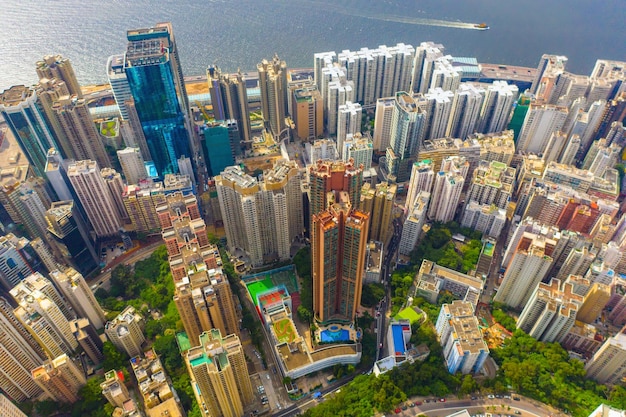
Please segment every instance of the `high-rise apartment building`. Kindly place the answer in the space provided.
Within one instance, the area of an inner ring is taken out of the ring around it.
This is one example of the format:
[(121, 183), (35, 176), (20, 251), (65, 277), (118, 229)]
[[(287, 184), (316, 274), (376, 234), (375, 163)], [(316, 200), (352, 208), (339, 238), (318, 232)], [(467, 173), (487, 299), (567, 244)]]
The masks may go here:
[(345, 163), (351, 160), (358, 166), (363, 166), (364, 171), (367, 172), (371, 168), (373, 153), (373, 145), (369, 133), (364, 134), (358, 133), (346, 135), (346, 139), (343, 145), (344, 152), (343, 159)]
[(585, 295), (582, 305), (579, 307), (576, 319), (584, 323), (593, 324), (600, 315), (609, 300), (611, 295), (609, 286), (599, 282), (594, 282)]
[(158, 175), (162, 177), (166, 174), (179, 172), (177, 159), (183, 156), (190, 157), (193, 144), (190, 137), (188, 112), (189, 106), (180, 63), (171, 24), (167, 23), (159, 23), (154, 27), (127, 31), (128, 46), (125, 55), (124, 68), (134, 101), (134, 106), (143, 130), (150, 154)]
[(443, 304), (435, 326), (442, 346), (447, 369), (452, 374), (459, 372), (466, 374), (479, 372), (489, 355), (488, 347), (479, 328), (478, 318), (474, 314), (474, 305), (469, 302), (456, 300), (449, 304)]
[[(506, 268), (503, 281), (494, 299), (515, 309), (521, 309), (526, 305), (536, 287), (547, 275), (554, 260), (552, 256), (558, 243), (558, 236), (549, 236), (527, 232), (524, 232), (519, 241), (513, 241), (509, 243), (509, 249), (503, 260), (503, 264)], [(512, 256), (507, 256), (510, 251)], [(517, 228), (523, 228), (522, 224)], [(515, 249), (512, 248), (515, 243)]]
[(142, 155), (139, 148), (135, 147), (129, 147), (117, 151), (117, 155), (127, 184), (138, 184), (140, 180), (147, 178), (147, 174)]
[(270, 131), (278, 138), (282, 137), (283, 131), (287, 126), (285, 122), (285, 118), (287, 109), (287, 97), (288, 93), (287, 78), (287, 66), (285, 61), (281, 61), (276, 54), (271, 62), (265, 59), (260, 63), (256, 65), (259, 76), (259, 85), (261, 93), (261, 109), (264, 120), (268, 125)]
[(553, 133), (558, 131), (562, 128), (568, 113), (567, 107), (545, 104), (539, 101), (531, 103), (520, 132), (517, 142), (517, 151), (538, 154), (543, 154), (548, 151), (547, 146)]
[(468, 202), (475, 201), (480, 204), (494, 205), (501, 209), (506, 209), (515, 189), (513, 189), (516, 177), (516, 172), (514, 168), (510, 167), (503, 163), (495, 161), (489, 163), (486, 161), (480, 161), (478, 167), (474, 170), (466, 198)]
[(67, 159), (90, 159), (95, 160), (102, 166), (110, 166), (110, 160), (94, 124), (73, 69), (70, 60), (59, 55), (49, 55), (44, 57), (42, 61), (37, 62), (36, 70), (39, 77), (37, 88), (38, 99), (62, 153)]
[(426, 221), (427, 210), (430, 199), (430, 192), (421, 189), (417, 194), (413, 200), (413, 203), (408, 208), (408, 213), (403, 226), (401, 238), (398, 246), (398, 250), (401, 255), (408, 256), (415, 247), (423, 231), (422, 229)]
[(358, 202), (363, 182), (363, 174), (362, 169), (351, 161), (345, 162), (341, 161), (321, 160), (308, 167), (309, 175), (309, 196), (310, 206), (309, 211), (311, 215), (318, 213), (326, 209), (328, 204), (328, 193), (331, 191), (344, 191), (348, 193), (351, 201), (355, 206)]
[(110, 56), (107, 61), (107, 76), (114, 97), (119, 109), (120, 114), (123, 120), (130, 120), (126, 103), (132, 96), (130, 88), (124, 69), (124, 55), (122, 54)]
[(30, 370), (41, 365), (46, 355), (35, 339), (13, 313), (13, 308), (6, 299), (0, 297), (0, 383), (5, 394), (15, 401), (23, 401), (27, 399), (37, 397), (42, 391), (33, 380)]
[(105, 333), (110, 341), (119, 349), (127, 353), (131, 358), (142, 354), (142, 350), (141, 346), (145, 340), (143, 332), (145, 322), (142, 316), (131, 306), (127, 306), (113, 321), (108, 321), (105, 325)]
[(227, 278), (221, 269), (222, 261), (216, 246), (209, 242), (205, 224), (200, 215), (199, 207), (195, 196), (176, 193), (168, 196), (165, 202), (157, 208), (162, 230), (162, 236), (168, 251), (170, 268), (175, 286), (174, 301), (178, 309), (189, 340), (193, 341), (204, 331), (216, 328), (228, 334), (239, 332), (239, 325), (232, 293)]
[(101, 329), (104, 325), (106, 319), (101, 307), (81, 274), (73, 268), (69, 267), (63, 271), (51, 271), (50, 276), (65, 298), (69, 302), (76, 313), (81, 317), (87, 318), (92, 325), (97, 329)]
[(518, 97), (518, 87), (512, 84), (508, 84), (504, 81), (494, 81), (491, 85), (487, 87), (480, 115), (480, 119), (477, 126), (477, 130), (482, 133), (490, 133), (503, 131), (507, 126), (511, 119), (512, 109)]
[(239, 338), (235, 335), (222, 336), (219, 330), (213, 329), (200, 334), (199, 345), (188, 350), (185, 359), (196, 399), (200, 407), (203, 416), (238, 417), (244, 415), (244, 408), (252, 401), (254, 395), (246, 363), (244, 351)]
[(368, 183), (364, 184), (362, 189), (359, 208), (364, 212), (368, 213), (370, 218), (369, 240), (379, 241), (385, 243), (391, 238), (393, 228), (391, 223), (392, 219), (394, 203), (398, 186), (386, 182), (382, 182), (374, 186)]
[(403, 182), (409, 179), (410, 174), (409, 169), (413, 160), (411, 159), (419, 149), (424, 138), (428, 114), (418, 107), (417, 103), (412, 96), (405, 92), (397, 92), (395, 96), (394, 109), (392, 120), (390, 135), (390, 148), (393, 152), (387, 151), (387, 170), (388, 174), (394, 176), (398, 182)]
[(600, 348), (587, 363), (585, 367), (587, 377), (595, 380), (603, 384), (607, 384), (611, 385), (620, 383), (626, 374), (626, 334), (623, 328), (618, 334), (612, 337), (608, 338)]
[(138, 384), (141, 389), (142, 401), (148, 416), (155, 416), (182, 417), (185, 415), (181, 405), (179, 399), (175, 397), (175, 393), (171, 385), (159, 358), (153, 349), (145, 351), (143, 357), (137, 356), (130, 359), (133, 372)]
[(488, 236), (495, 237), (499, 236), (506, 223), (506, 210), (493, 204), (481, 204), (471, 199), (464, 207), (460, 223), (463, 227), (467, 227), (481, 232)]
[(548, 284), (540, 282), (537, 286), (528, 300), (517, 321), (517, 326), (535, 339), (549, 343), (562, 341), (574, 324), (578, 310), (582, 304), (583, 296), (574, 293), (573, 283), (565, 282), (561, 286), (561, 281), (557, 279), (551, 279)]
[(437, 88), (431, 89), (424, 96), (427, 102), (427, 107), (426, 111), (427, 119), (424, 135), (424, 139), (436, 139), (446, 137), (446, 131), (452, 110), (454, 95), (453, 91), (446, 91), (438, 87)]
[(63, 354), (54, 359), (46, 361), (44, 364), (32, 370), (32, 376), (35, 381), (47, 395), (55, 401), (63, 403), (73, 403), (79, 400), (79, 391), (87, 382), (84, 372), (79, 365), (75, 364), (67, 355)]
[(455, 90), (450, 117), (447, 125), (445, 136), (448, 137), (459, 138), (465, 140), (471, 134), (477, 132), (478, 123), (485, 96), (485, 90), (469, 83), (463, 83)]
[(112, 165), (103, 143), (92, 119), (85, 99), (74, 96), (68, 96), (64, 95), (55, 100), (52, 106), (52, 113), (58, 124), (61, 128), (64, 136), (72, 148), (74, 159), (79, 160), (90, 159), (96, 161), (101, 167), (106, 167)]
[(246, 174), (237, 166), (229, 167), (216, 178), (216, 186), (229, 247), (232, 252), (236, 248), (243, 249), (248, 255), (253, 265), (260, 265), (272, 259), (288, 259), (290, 246), (294, 238), (303, 232), (302, 217), (302, 204), (300, 184), (300, 175), (295, 162), (282, 160), (277, 162), (271, 170), (267, 171), (262, 181), (258, 181)]
[(124, 403), (130, 399), (130, 394), (124, 382), (124, 376), (121, 370), (117, 371), (114, 369), (106, 372), (104, 376), (105, 380), (100, 384), (103, 396), (108, 400), (110, 404), (116, 407), (122, 407)]
[(381, 98), (377, 100), (375, 114), (375, 118), (373, 138), (373, 146), (375, 151), (385, 151), (390, 144), (391, 132), (393, 121), (393, 117), (395, 110), (395, 98), (391, 97), (389, 98)]
[(36, 71), (39, 79), (46, 79), (50, 80), (55, 79), (64, 82), (70, 95), (75, 95), (80, 98), (82, 98), (82, 91), (70, 61), (68, 58), (64, 58), (60, 55), (48, 55), (36, 63)]
[(328, 209), (318, 212), (311, 210), (312, 218), (312, 265), (313, 287), (313, 308), (316, 320), (323, 324), (330, 323), (334, 320), (353, 321), (356, 314), (356, 310), (360, 303), (362, 282), (365, 264), (365, 259), (369, 221), (369, 215), (363, 211), (353, 209), (349, 193), (345, 191), (327, 192)]
[(4, 395), (0, 392), (0, 414), (4, 417), (28, 417), (23, 412)]
[(9, 290), (34, 272), (31, 266), (18, 250), (17, 244), (19, 245), (16, 237), (12, 234), (5, 236), (0, 236), (0, 283), (7, 290)]
[(566, 64), (568, 60), (566, 56), (561, 56), (548, 54), (544, 54), (541, 59), (538, 65), (536, 74), (530, 89), (530, 93), (535, 95), (539, 94), (553, 84), (556, 76), (564, 72)]
[(15, 224), (20, 224), (24, 226), (28, 234), (33, 238), (39, 237), (47, 240), (45, 232), (46, 226), (44, 218), (45, 212), (50, 205), (51, 198), (46, 190), (46, 183), (43, 178), (35, 177), (26, 178), (27, 171), (9, 169), (2, 179), (0, 186), (0, 202)]
[(113, 205), (115, 208), (117, 217), (124, 223), (129, 219), (123, 203), (122, 196), (125, 187), (124, 182), (120, 174), (115, 169), (108, 167), (100, 169), (100, 174), (109, 191)]
[(294, 120), (298, 137), (303, 140), (313, 140), (320, 136), (323, 136), (324, 124), (324, 105), (320, 91), (314, 86), (308, 86), (295, 89), (291, 95), (292, 106), (293, 112), (292, 116)]
[(434, 183), (432, 191), (428, 214), (429, 219), (446, 223), (454, 218), (459, 203), (465, 180), (469, 167), (469, 163), (463, 157), (447, 157), (442, 163), (440, 171), (435, 174)]
[(209, 176), (216, 176), (228, 166), (234, 165), (236, 156), (241, 153), (239, 128), (236, 120), (232, 119), (212, 122), (206, 122), (201, 128), (203, 154), (206, 163)]
[(32, 88), (21, 86), (14, 86), (0, 93), (0, 112), (33, 168), (37, 176), (42, 176), (45, 171), (46, 155), (49, 149), (57, 147), (56, 141), (43, 114), (37, 104), (37, 96)]
[(354, 81), (355, 95), (354, 100), (365, 106), (374, 105), (377, 99), (390, 96), (399, 91), (409, 91), (415, 50), (412, 46), (401, 43), (391, 47), (381, 46), (375, 49), (362, 48), (358, 51), (345, 50), (338, 54), (337, 61), (345, 70), (347, 81)]
[(428, 192), (430, 194), (433, 186), (435, 174), (433, 164), (431, 160), (421, 160), (421, 161), (413, 163), (407, 194), (405, 206), (405, 211), (410, 210), (417, 195), (422, 191)]
[(39, 343), (46, 353), (47, 357), (55, 357), (67, 353), (71, 353), (75, 351), (78, 346), (76, 339), (73, 334), (68, 319), (57, 304), (40, 291), (35, 290), (27, 294), (15, 292), (17, 287), (12, 290), (12, 296), (20, 306), (13, 311), (15, 315)]
[(344, 159), (346, 154), (344, 143), (348, 134), (353, 135), (361, 132), (361, 121), (362, 109), (360, 104), (347, 101), (346, 103), (338, 107), (337, 138), (337, 147), (341, 158)]
[(64, 256), (66, 262), (73, 264), (77, 271), (84, 275), (88, 274), (98, 267), (99, 260), (92, 241), (89, 235), (89, 231), (82, 219), (74, 201), (73, 200), (62, 201), (54, 202), (46, 213), (45, 218), (48, 225), (47, 230), (53, 242)]
[(103, 349), (103, 343), (94, 327), (87, 318), (81, 318), (70, 321), (70, 327), (79, 345), (94, 365), (98, 365), (104, 360)]
[(411, 85), (411, 89), (413, 92), (426, 93), (430, 87), (433, 73), (436, 61), (444, 56), (443, 54), (445, 49), (442, 44), (436, 44), (432, 42), (423, 42), (415, 49), (415, 57)]
[(80, 202), (85, 211), (90, 222), (93, 227), (97, 237), (111, 236), (117, 234), (121, 225), (121, 220), (118, 213), (119, 213), (110, 191), (100, 173), (99, 165), (94, 161), (90, 160), (84, 160), (72, 163), (68, 166), (67, 175)]

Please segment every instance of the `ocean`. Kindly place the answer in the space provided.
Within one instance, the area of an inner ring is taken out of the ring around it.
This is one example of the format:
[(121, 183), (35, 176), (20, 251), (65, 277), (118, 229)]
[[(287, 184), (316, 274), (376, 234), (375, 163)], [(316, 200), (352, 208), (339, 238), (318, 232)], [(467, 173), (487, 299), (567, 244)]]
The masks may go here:
[[(495, 0), (166, 0), (1, 0), (2, 20), (0, 27), (0, 91), (16, 84), (32, 84), (36, 82), (35, 62), (48, 54), (60, 54), (71, 59), (79, 81), (84, 85), (106, 82), (106, 62), (109, 55), (123, 53), (126, 45), (125, 30), (150, 26), (159, 21), (172, 21), (185, 75), (202, 75), (209, 64), (216, 64), (224, 71), (253, 70), (259, 61), (276, 53), (292, 68), (312, 67), (314, 52), (394, 45), (399, 42), (417, 45), (424, 40), (444, 44), (447, 53), (456, 56), (472, 56), (483, 62), (535, 67), (544, 52), (568, 56), (567, 70), (581, 74), (589, 74), (597, 58), (626, 60), (626, 0), (529, 0), (519, 1)], [(479, 31), (472, 28), (472, 24), (486, 22), (491, 30)]]

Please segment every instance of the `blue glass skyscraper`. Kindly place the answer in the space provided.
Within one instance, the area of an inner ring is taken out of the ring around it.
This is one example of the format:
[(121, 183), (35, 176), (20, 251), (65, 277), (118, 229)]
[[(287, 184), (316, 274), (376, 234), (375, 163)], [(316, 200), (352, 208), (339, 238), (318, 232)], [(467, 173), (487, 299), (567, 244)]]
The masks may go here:
[(46, 157), (48, 150), (57, 146), (43, 115), (36, 104), (37, 98), (33, 89), (23, 86), (14, 86), (0, 94), (0, 113), (7, 123), (27, 158), (37, 176), (43, 177), (47, 160)]
[(159, 176), (179, 172), (177, 161), (181, 156), (192, 156), (190, 148), (190, 136), (187, 127), (187, 99), (170, 24), (159, 24), (153, 28), (133, 30), (127, 32), (128, 43), (124, 66), (131, 92), (135, 102), (135, 107), (155, 166)]
[(203, 149), (208, 170), (209, 176), (214, 176), (219, 175), (227, 167), (235, 164), (235, 159), (236, 149), (239, 145), (240, 139), (238, 127), (236, 120), (226, 120), (206, 123), (202, 131), (203, 137)]

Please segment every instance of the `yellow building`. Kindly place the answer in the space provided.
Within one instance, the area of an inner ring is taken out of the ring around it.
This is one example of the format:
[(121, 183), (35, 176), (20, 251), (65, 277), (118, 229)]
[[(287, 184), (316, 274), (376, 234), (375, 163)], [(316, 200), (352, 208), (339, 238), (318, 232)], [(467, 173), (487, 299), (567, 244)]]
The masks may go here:
[(577, 313), (576, 319), (585, 323), (591, 324), (601, 315), (602, 310), (609, 300), (611, 296), (611, 294), (609, 286), (596, 281), (590, 288), (584, 298), (583, 304), (579, 309)]
[(218, 329), (213, 329), (200, 335), (200, 346), (194, 347), (188, 350), (185, 360), (189, 372), (194, 393), (204, 415), (214, 417), (239, 417), (243, 415), (245, 406), (253, 400), (253, 391), (249, 376), (242, 345), (238, 337), (233, 334), (223, 337)]

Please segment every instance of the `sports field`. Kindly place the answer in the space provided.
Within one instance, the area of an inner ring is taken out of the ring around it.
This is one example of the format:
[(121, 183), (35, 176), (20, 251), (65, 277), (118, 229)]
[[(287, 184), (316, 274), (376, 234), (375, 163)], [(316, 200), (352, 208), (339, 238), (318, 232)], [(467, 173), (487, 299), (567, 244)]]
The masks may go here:
[(399, 312), (394, 318), (397, 319), (405, 319), (409, 320), (411, 324), (412, 324), (419, 321), (420, 320), (422, 315), (418, 313), (411, 307), (407, 307)]
[(255, 305), (257, 304), (257, 294), (265, 292), (270, 289), (274, 287), (274, 283), (270, 278), (266, 278), (266, 279), (247, 284), (247, 287), (250, 294)]

